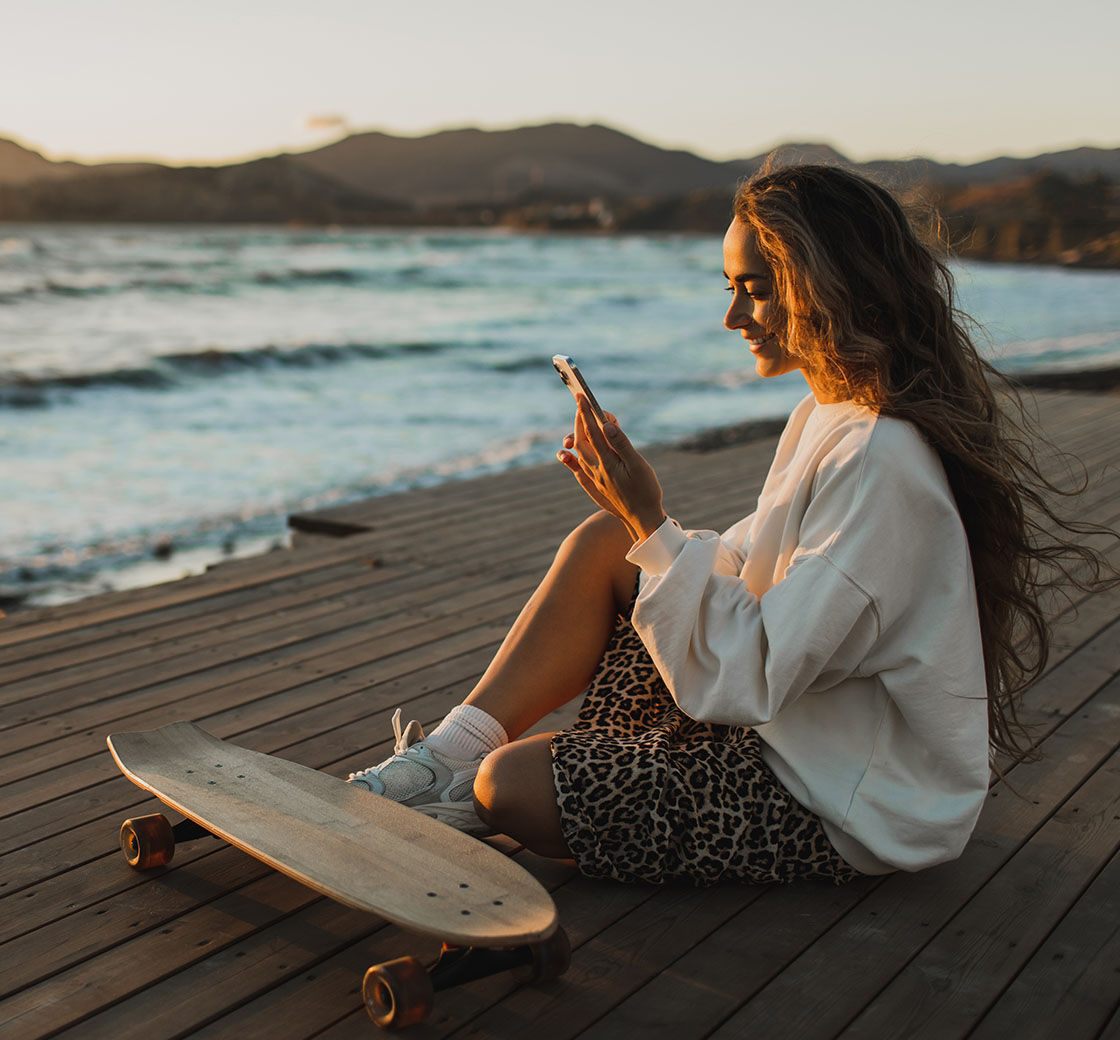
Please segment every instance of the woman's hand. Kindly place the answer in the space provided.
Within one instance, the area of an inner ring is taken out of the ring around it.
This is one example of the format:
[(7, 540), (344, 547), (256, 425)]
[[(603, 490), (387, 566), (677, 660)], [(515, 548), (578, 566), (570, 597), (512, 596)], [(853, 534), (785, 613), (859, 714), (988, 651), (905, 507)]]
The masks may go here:
[(608, 413), (606, 423), (600, 424), (584, 395), (577, 397), (578, 409), (573, 433), (566, 436), (558, 458), (575, 476), (579, 484), (594, 502), (615, 516), (626, 526), (635, 542), (643, 540), (660, 527), (665, 518), (662, 502), (662, 488), (654, 471), (621, 430), (615, 417)]

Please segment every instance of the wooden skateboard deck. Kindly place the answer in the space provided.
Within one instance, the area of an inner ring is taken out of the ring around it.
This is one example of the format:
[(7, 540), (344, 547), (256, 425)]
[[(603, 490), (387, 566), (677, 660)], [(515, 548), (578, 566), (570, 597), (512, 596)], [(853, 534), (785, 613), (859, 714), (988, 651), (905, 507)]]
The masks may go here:
[(160, 814), (126, 820), (121, 829), (121, 845), (129, 864), (141, 870), (169, 862), (176, 842), (211, 833), (328, 897), (443, 942), (441, 957), (427, 969), (411, 956), (370, 967), (362, 984), (363, 999), (371, 1018), (381, 1027), (397, 1028), (421, 1021), (431, 1011), (435, 991), (507, 970), (521, 971), (522, 981), (544, 981), (566, 971), (571, 950), (549, 893), (529, 874), (498, 850), (417, 812), (314, 769), (225, 742), (187, 721), (150, 731), (109, 735), (108, 747), (124, 775), (193, 822), (174, 827)]
[(111, 753), (125, 776), (209, 831), (313, 889), (344, 904), (381, 916), (405, 928), (456, 944), (517, 945), (547, 938), (557, 927), (556, 907), (548, 893), (532, 876), (499, 851), (426, 816), (319, 771), (222, 741), (190, 722), (178, 722), (150, 732), (112, 734), (107, 740)]

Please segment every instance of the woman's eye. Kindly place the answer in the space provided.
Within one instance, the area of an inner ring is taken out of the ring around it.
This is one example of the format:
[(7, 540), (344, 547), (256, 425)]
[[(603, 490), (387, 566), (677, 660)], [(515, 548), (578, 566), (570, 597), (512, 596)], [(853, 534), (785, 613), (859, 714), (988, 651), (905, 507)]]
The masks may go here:
[[(764, 301), (770, 298), (770, 291), (760, 291), (762, 290), (751, 292), (743, 286), (742, 291), (745, 296), (753, 301)], [(724, 291), (735, 293), (737, 290), (734, 285), (730, 285), (725, 287)]]

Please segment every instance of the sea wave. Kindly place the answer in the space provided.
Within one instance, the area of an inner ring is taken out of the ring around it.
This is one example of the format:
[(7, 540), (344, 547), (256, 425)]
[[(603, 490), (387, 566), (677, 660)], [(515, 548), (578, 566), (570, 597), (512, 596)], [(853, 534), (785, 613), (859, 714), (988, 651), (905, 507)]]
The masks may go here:
[(322, 268), (293, 267), (277, 270), (236, 267), (222, 271), (173, 268), (173, 274), (106, 272), (97, 277), (83, 276), (70, 279), (59, 273), (47, 278), (32, 276), (0, 290), (0, 306), (10, 307), (38, 300), (56, 298), (77, 300), (134, 293), (158, 295), (234, 295), (247, 288), (287, 290), (328, 286), (342, 288), (404, 288), (436, 283), (442, 288), (462, 288), (473, 283), (423, 265), (407, 265), (387, 269), (345, 266)]
[(249, 370), (297, 368), (310, 369), (357, 361), (442, 353), (454, 348), (452, 342), (412, 341), (386, 344), (355, 343), (339, 344), (307, 344), (292, 348), (283, 348), (272, 345), (236, 350), (213, 348), (200, 351), (155, 356), (147, 366), (67, 373), (51, 372), (35, 375), (19, 373), (0, 373), (0, 409), (51, 407), (64, 395), (77, 391), (110, 388), (124, 388), (138, 390), (164, 390), (198, 379), (214, 378)]

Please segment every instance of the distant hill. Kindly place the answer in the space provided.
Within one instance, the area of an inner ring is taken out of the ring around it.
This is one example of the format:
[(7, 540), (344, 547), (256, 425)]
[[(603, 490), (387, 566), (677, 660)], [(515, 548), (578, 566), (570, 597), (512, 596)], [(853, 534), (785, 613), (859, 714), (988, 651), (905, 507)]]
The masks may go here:
[(134, 173), (145, 169), (162, 168), (153, 163), (120, 163), (84, 164), (73, 162), (58, 162), (47, 159), (39, 153), (8, 139), (0, 138), (0, 185), (22, 185), (41, 179), (66, 179), (91, 174), (102, 176)]
[(504, 131), (452, 130), (412, 139), (373, 132), (354, 135), (323, 148), (293, 156), (296, 161), (359, 190), (370, 190), (408, 201), (419, 208), (454, 206), (470, 203), (506, 203), (534, 198), (583, 197), (596, 194), (615, 199), (647, 195), (662, 196), (733, 185), (750, 169), (744, 162), (713, 162), (686, 151), (662, 149), (606, 127), (555, 124)]
[[(763, 166), (766, 154), (721, 163), (681, 150), (665, 150), (605, 126), (560, 123), (500, 131), (457, 129), (413, 138), (376, 132), (360, 133), (315, 150), (220, 166), (170, 167), (157, 164), (90, 164), (55, 162), (15, 142), (0, 139), (0, 220), (329, 223), (370, 225), (489, 226), (549, 229), (652, 230), (718, 230), (725, 224), (734, 185)], [(776, 160), (839, 163), (863, 170), (904, 193), (918, 189), (945, 212), (965, 254), (986, 258), (1120, 266), (1120, 149), (1078, 148), (1024, 159), (1000, 157), (969, 165), (939, 163), (926, 158), (886, 159), (854, 164), (826, 143), (793, 143), (775, 149)]]
[(354, 190), (282, 155), (228, 166), (172, 168), (154, 165), (127, 172), (90, 167), (68, 176), (48, 176), (19, 185), (0, 183), (0, 219), (15, 221), (132, 222), (274, 223), (281, 222), (381, 224), (411, 213), (410, 205)]

